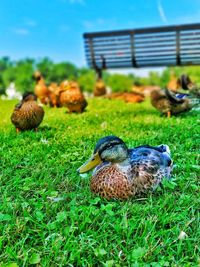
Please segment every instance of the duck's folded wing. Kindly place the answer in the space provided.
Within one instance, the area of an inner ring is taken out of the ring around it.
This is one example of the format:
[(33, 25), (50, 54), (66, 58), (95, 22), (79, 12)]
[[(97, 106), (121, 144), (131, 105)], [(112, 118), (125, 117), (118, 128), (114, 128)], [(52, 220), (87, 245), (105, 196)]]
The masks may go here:
[(153, 147), (145, 145), (146, 146), (140, 146), (140, 147), (129, 150), (129, 156), (131, 160), (132, 170), (133, 174), (133, 176), (135, 172), (141, 174), (139, 175), (143, 175), (145, 171), (146, 172), (151, 175), (153, 175), (157, 173), (162, 174), (162, 176), (169, 176), (169, 170), (171, 170), (173, 162), (170, 156), (170, 152), (168, 146), (166, 145), (162, 145), (155, 147)]
[(165, 89), (165, 92), (166, 96), (171, 103), (176, 104), (182, 104), (185, 100), (181, 98), (177, 98), (176, 95), (171, 92), (167, 89)]
[(169, 149), (168, 145), (162, 145), (164, 144), (157, 146), (151, 146), (147, 144), (139, 146), (138, 146), (132, 149), (130, 149), (130, 152), (141, 153), (142, 151), (143, 150), (147, 148), (150, 153), (150, 150), (155, 150), (161, 153), (163, 153), (169, 151)]

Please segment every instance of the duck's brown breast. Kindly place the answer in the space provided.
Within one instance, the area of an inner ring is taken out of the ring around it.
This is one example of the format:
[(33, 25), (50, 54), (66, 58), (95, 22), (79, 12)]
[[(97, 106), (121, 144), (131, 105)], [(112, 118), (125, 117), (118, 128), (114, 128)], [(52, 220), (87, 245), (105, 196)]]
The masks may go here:
[(109, 199), (113, 198), (120, 199), (126, 199), (135, 194), (134, 188), (132, 187), (125, 174), (119, 171), (115, 165), (105, 167), (100, 170), (92, 177), (91, 182), (91, 190), (102, 197)]

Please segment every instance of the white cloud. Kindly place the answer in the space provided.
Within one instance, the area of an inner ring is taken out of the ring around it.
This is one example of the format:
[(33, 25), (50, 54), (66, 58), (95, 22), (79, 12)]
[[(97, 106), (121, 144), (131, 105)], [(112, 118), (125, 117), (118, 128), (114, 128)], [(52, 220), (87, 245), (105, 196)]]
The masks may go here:
[(166, 17), (165, 12), (163, 8), (162, 4), (160, 0), (158, 0), (158, 5), (157, 5), (159, 13), (161, 20), (165, 23), (169, 22), (168, 21)]
[(14, 29), (13, 32), (17, 35), (24, 35), (24, 36), (29, 34), (29, 30), (25, 28), (16, 28), (18, 29)]

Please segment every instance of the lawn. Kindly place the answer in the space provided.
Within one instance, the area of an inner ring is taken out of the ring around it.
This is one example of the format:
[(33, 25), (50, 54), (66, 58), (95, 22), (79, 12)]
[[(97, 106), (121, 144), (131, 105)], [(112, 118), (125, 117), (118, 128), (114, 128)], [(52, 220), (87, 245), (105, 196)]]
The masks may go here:
[[(38, 132), (30, 131), (16, 134), (14, 127), (10, 122), (10, 117), (15, 101), (0, 101), (0, 157), (1, 161), (0, 168), (0, 266), (29, 266), (33, 264), (40, 266), (140, 266), (144, 267), (181, 266), (199, 266), (200, 262), (199, 250), (200, 246), (199, 207), (199, 157), (200, 129), (198, 125), (199, 111), (191, 111), (178, 117), (166, 118), (160, 115), (147, 101), (141, 104), (126, 104), (119, 101), (100, 99), (90, 99), (86, 112), (82, 114), (68, 114), (64, 108), (57, 109), (45, 107), (45, 117)], [(157, 145), (163, 143), (169, 145), (174, 163), (173, 178), (172, 182), (165, 183), (163, 188), (143, 198), (136, 198), (125, 201), (109, 201), (101, 199), (90, 192), (89, 185), (89, 180), (91, 173), (79, 176), (76, 170), (92, 153), (95, 143), (99, 138), (111, 134), (117, 135), (125, 141), (129, 147), (145, 144)]]

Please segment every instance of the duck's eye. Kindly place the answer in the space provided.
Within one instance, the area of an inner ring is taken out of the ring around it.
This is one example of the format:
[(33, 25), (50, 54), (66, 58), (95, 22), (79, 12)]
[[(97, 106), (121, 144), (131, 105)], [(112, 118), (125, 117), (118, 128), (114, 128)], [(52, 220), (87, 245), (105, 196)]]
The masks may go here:
[(148, 153), (147, 152), (143, 152), (142, 155), (144, 156), (148, 156)]
[(113, 143), (109, 143), (105, 145), (102, 149), (103, 151), (109, 149), (114, 148), (112, 147), (116, 146), (120, 144), (117, 142), (111, 142)]
[(111, 144), (107, 144), (105, 148), (105, 149), (109, 149), (112, 148), (113, 145)]

